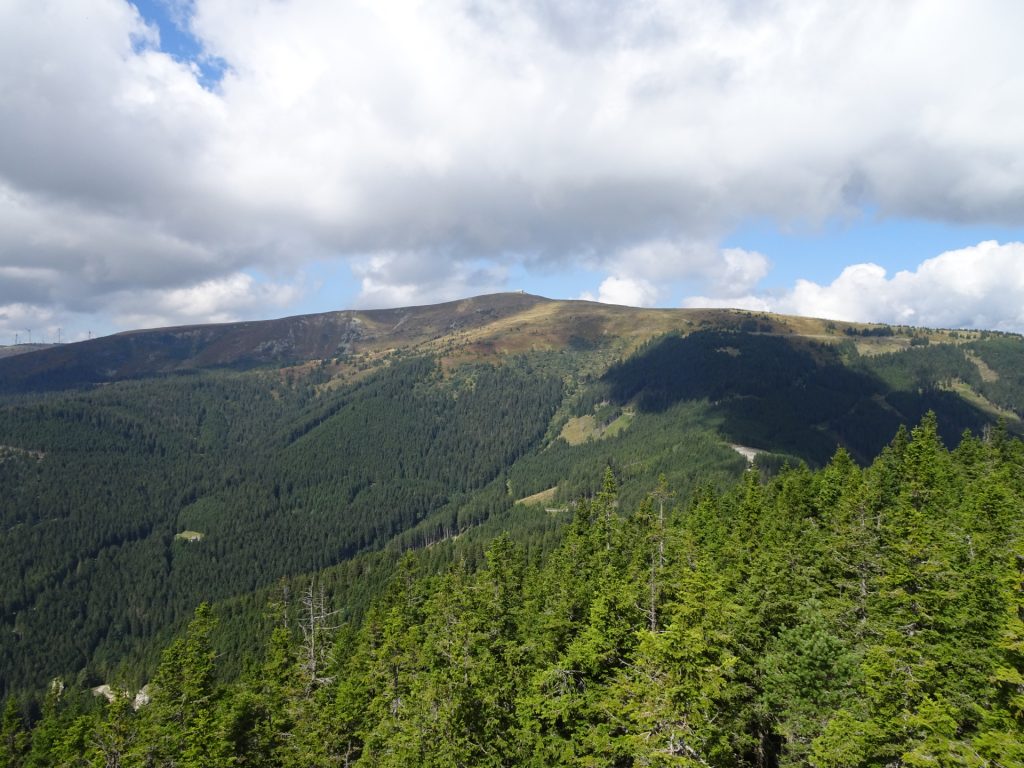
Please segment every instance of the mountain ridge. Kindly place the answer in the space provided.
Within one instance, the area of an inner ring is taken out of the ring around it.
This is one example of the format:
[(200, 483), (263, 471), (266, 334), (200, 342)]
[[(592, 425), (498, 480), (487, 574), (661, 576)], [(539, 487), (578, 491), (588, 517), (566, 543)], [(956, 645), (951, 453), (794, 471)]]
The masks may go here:
[[(894, 337), (856, 336), (867, 329), (890, 327), (883, 324), (850, 323), (737, 309), (697, 308), (639, 308), (580, 300), (558, 300), (522, 293), (496, 293), (429, 305), (366, 310), (350, 309), (269, 319), (130, 330), (90, 340), (48, 347), (10, 357), (0, 357), (0, 391), (10, 392), (60, 388), (216, 368), (248, 369), (271, 366), (288, 366), (316, 360), (333, 360), (359, 354), (374, 359), (395, 350), (449, 351), (465, 358), (486, 357), (509, 352), (600, 345), (609, 337), (623, 340), (622, 353), (657, 335), (673, 331), (686, 332), (709, 326), (832, 341), (852, 332), (861, 344), (871, 341), (878, 347), (893, 346)], [(939, 334), (949, 340), (950, 331), (918, 329), (900, 335), (905, 342), (914, 336)], [(528, 336), (514, 338), (527, 325)], [(973, 335), (979, 332), (951, 332)]]

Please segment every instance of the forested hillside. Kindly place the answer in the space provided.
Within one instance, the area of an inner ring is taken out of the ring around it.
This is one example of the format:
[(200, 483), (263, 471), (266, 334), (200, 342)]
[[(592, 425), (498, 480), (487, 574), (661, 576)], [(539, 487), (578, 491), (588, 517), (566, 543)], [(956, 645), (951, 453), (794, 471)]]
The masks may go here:
[[(260, 587), (283, 575), (319, 569), (381, 544), (446, 506), (452, 498), (482, 488), (542, 436), (560, 398), (561, 382), (512, 365), (464, 372), (465, 380), (439, 382), (434, 362), (424, 359), (398, 363), (349, 387), (315, 398), (308, 389), (268, 386), (256, 379), (234, 377), (182, 378), (128, 385), (13, 406), (0, 412), (3, 433), (39, 453), (14, 453), (0, 462), (0, 526), (1, 595), (6, 626), (0, 650), (6, 685), (39, 681), (40, 675), (90, 667), (104, 674), (139, 647), (132, 644), (170, 630), (202, 600), (223, 598)], [(202, 535), (191, 542), (182, 532)]]
[(638, 504), (622, 505), (614, 472), (607, 469), (600, 492), (577, 503), (561, 544), (538, 564), (507, 535), (493, 540), (479, 568), (461, 562), (434, 576), (422, 572), (422, 556), (410, 551), (361, 622), (341, 621), (314, 580), (290, 601), (266, 605), (270, 627), (242, 677), (228, 682), (214, 639), (218, 612), (201, 605), (184, 635), (166, 647), (150, 688), (151, 702), (134, 712), (129, 696), (113, 693), (110, 703), (55, 683), (31, 733), (12, 699), (3, 716), (0, 763), (15, 768), (50, 765), (263, 766), (545, 766), (557, 765), (646, 766), (1014, 766), (1024, 764), (1024, 541), (1024, 445), (998, 428), (982, 439), (968, 436), (951, 452), (944, 447), (931, 413), (910, 434), (903, 429), (865, 470), (841, 449), (821, 471), (791, 466), (767, 482), (753, 469), (724, 494), (706, 487), (683, 501), (665, 481), (654, 485)]
[(181, 634), (198, 604), (209, 601), (220, 619), (212, 637), (225, 650), (218, 667), (225, 683), (240, 677), (259, 650), (269, 602), (296, 599), (315, 576), (339, 618), (357, 626), (410, 551), (423, 575), (432, 577), (463, 561), (473, 571), (494, 539), (505, 532), (535, 568), (546, 567), (580, 501), (600, 493), (602, 471), (612, 468), (621, 511), (637, 509), (662, 476), (684, 506), (696, 493), (725, 490), (744, 474), (749, 460), (767, 479), (787, 467), (822, 467), (840, 445), (861, 466), (871, 462), (899, 429), (935, 411), (944, 444), (955, 448), (963, 431), (985, 436), (1001, 419), (1008, 434), (1020, 433), (1024, 401), (1024, 338), (1002, 334), (854, 325), (724, 310), (639, 310), (581, 302), (558, 302), (514, 294), (426, 307), (133, 333), (19, 355), (0, 363), (0, 564), (0, 694), (33, 714), (49, 681), (59, 676), (71, 690), (116, 682), (136, 689), (154, 677), (162, 649)]

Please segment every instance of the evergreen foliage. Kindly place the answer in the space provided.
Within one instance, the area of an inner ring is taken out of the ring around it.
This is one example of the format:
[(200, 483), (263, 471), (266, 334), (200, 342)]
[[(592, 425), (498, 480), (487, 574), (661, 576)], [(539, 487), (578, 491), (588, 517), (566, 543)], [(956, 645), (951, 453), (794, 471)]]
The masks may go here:
[[(578, 501), (560, 544), (537, 563), (508, 535), (493, 539), (481, 564), (456, 562), (441, 573), (423, 569), (424, 557), (410, 551), (396, 562), (392, 578), (362, 618), (334, 625), (329, 608), (274, 607), (264, 655), (235, 681), (222, 679), (211, 643), (215, 617), (202, 605), (183, 635), (168, 645), (152, 684), (152, 702), (135, 712), (120, 698), (92, 711), (57, 686), (30, 734), (12, 698), (4, 711), (0, 744), (6, 765), (501, 766), (661, 766), (867, 768), (877, 766), (1016, 766), (1024, 761), (1024, 445), (997, 429), (982, 439), (967, 434), (952, 452), (944, 446), (934, 414), (927, 414), (912, 431), (902, 430), (869, 466), (861, 468), (841, 449), (823, 469), (789, 468), (767, 481), (752, 469), (725, 493), (706, 486), (682, 500), (664, 480), (635, 505), (622, 503), (618, 476), (609, 468), (596, 494)], [(308, 664), (311, 631), (331, 649), (315, 673)]]
[[(272, 584), (280, 577), (313, 571), (380, 547), (459, 498), (467, 498), (499, 479), (505, 468), (539, 442), (563, 394), (560, 379), (535, 373), (523, 362), (463, 369), (459, 378), (443, 379), (433, 358), (399, 361), (346, 387), (322, 393), (266, 375), (218, 374), (121, 383), (91, 391), (16, 400), (0, 410), (0, 445), (28, 446), (42, 457), (21, 452), (0, 460), (0, 629), (0, 692), (42, 685), (47, 677), (84, 669), (82, 682), (103, 683), (123, 675), (134, 683), (158, 663), (151, 642), (179, 629), (202, 600), (221, 600)], [(174, 537), (181, 530), (201, 531), (203, 539), (192, 543)], [(141, 668), (118, 671), (123, 661), (142, 658)]]
[[(45, 692), (57, 675), (73, 690), (105, 683), (135, 690), (161, 666), (161, 650), (186, 629), (196, 605), (208, 600), (220, 619), (209, 631), (223, 683), (253, 678), (279, 620), (266, 613), (267, 602), (279, 601), (285, 614), (296, 609), (313, 575), (340, 611), (334, 621), (359, 627), (410, 549), (424, 579), (461, 567), (470, 575), (487, 565), (489, 543), (506, 531), (531, 570), (547, 563), (582, 512), (608, 502), (600, 469), (610, 467), (616, 481), (614, 509), (657, 524), (628, 555), (630, 578), (645, 585), (641, 611), (653, 636), (668, 631), (673, 609), (662, 606), (676, 584), (668, 575), (672, 530), (663, 502), (643, 504), (660, 479), (681, 499), (705, 499), (704, 524), (713, 532), (722, 525), (708, 501), (739, 478), (748, 464), (726, 441), (758, 449), (754, 464), (766, 476), (780, 475), (790, 496), (799, 499), (811, 475), (796, 468), (825, 466), (840, 445), (845, 461), (828, 465), (830, 499), (882, 448), (901, 423), (918, 423), (930, 409), (939, 413), (936, 439), (955, 447), (965, 429), (1011, 446), (1006, 430), (1021, 431), (1018, 413), (1024, 400), (1024, 341), (1007, 334), (918, 334), (909, 348), (905, 328), (823, 344), (793, 335), (767, 316), (736, 313), (685, 336), (663, 336), (612, 364), (633, 343), (591, 320), (575, 325), (573, 343), (514, 356), (486, 355), (494, 365), (446, 356), (458, 347), (452, 339), (430, 347), (440, 358), (403, 348), (338, 365), (325, 360), (281, 369), (211, 370), (114, 382), (93, 388), (4, 395), (0, 407), (0, 697), (19, 699), (27, 723), (55, 704)], [(750, 622), (792, 620), (817, 594), (805, 584), (831, 578), (855, 595), (871, 584), (873, 538), (850, 523), (843, 537), (846, 567), (828, 560), (788, 573), (742, 539), (698, 534), (765, 595), (783, 595), (788, 577), (804, 584), (801, 594), (763, 600)], [(1006, 587), (979, 555), (988, 539), (1008, 534), (993, 521), (993, 528), (973, 532), (966, 546), (974, 615), (985, 615)], [(759, 635), (755, 654), (732, 654), (730, 663), (763, 676), (775, 674), (763, 659), (787, 659), (775, 641)], [(897, 508), (893, 537), (917, 530), (908, 547), (926, 547), (947, 534), (917, 529), (913, 515), (932, 515), (908, 502)], [(907, 582), (942, 602), (931, 571), (908, 565)], [(559, 434), (573, 415), (595, 426), (590, 439), (570, 444)], [(756, 699), (744, 717), (764, 725), (773, 700)], [(804, 524), (796, 518), (770, 535), (799, 542)], [(238, 720), (274, 718), (251, 703), (237, 705)], [(1011, 503), (995, 483), (983, 503), (999, 511)], [(665, 652), (654, 639), (637, 645), (651, 664)], [(884, 483), (888, 497), (897, 498), (901, 476), (893, 471)], [(864, 614), (875, 596), (865, 591), (856, 608)], [(798, 734), (806, 713), (787, 719)], [(759, 490), (751, 486), (749, 507), (756, 510)], [(991, 427), (1000, 413), (1008, 419), (1002, 431)], [(1009, 655), (1001, 673), (1012, 680)], [(887, 595), (907, 588), (894, 581)]]

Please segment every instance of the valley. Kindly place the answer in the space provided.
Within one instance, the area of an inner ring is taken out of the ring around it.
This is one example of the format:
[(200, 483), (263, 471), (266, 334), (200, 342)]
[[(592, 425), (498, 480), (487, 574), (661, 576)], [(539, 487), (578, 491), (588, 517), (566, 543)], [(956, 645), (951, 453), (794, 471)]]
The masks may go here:
[[(218, 685), (243, 685), (251, 665), (271, 651), (283, 616), (294, 643), (315, 582), (334, 625), (349, 627), (352, 659), (380, 652), (359, 634), (400, 606), (395, 579), (410, 568), (430, 609), (417, 620), (405, 614), (393, 642), (411, 643), (417, 621), (477, 621), (458, 607), (436, 605), (435, 589), (483, 590), (499, 546), (537, 581), (518, 581), (504, 641), (534, 646), (527, 628), (544, 620), (533, 601), (573, 600), (571, 627), (548, 627), (550, 648), (532, 659), (535, 695), (554, 686), (568, 696), (576, 683), (554, 681), (559, 654), (579, 654), (600, 611), (633, 611), (607, 602), (643, 585), (643, 547), (653, 499), (671, 508), (674, 558), (703, 540), (716, 552), (701, 578), (722, 579), (747, 556), (732, 548), (763, 525), (743, 509), (742, 493), (755, 493), (760, 516), (789, 490), (820, 511), (823, 526), (839, 525), (845, 509), (817, 499), (839, 466), (852, 487), (881, 482), (873, 469), (910, 428), (926, 429), (930, 450), (964, 466), (952, 473), (966, 484), (982, 465), (975, 454), (994, 451), (992, 435), (1016, 451), (1024, 404), (1024, 338), (1007, 334), (840, 323), (732, 310), (646, 310), (500, 293), (442, 305), (132, 332), (0, 359), (0, 596), (0, 693), (10, 700), (34, 701), (54, 677), (75, 691), (110, 685), (136, 690), (167, 673), (167, 653), (188, 625), (216, 650)], [(826, 588), (816, 575), (785, 600), (756, 653), (773, 662), (786, 632), (818, 632), (807, 601), (848, 599), (832, 592), (847, 574)], [(864, 644), (837, 603), (824, 611), (849, 651), (868, 653)], [(589, 573), (573, 598), (551, 594), (558, 567)], [(590, 718), (574, 693), (563, 712), (528, 710), (555, 731), (559, 717)], [(798, 566), (828, 571), (829, 548), (850, 546), (838, 532)], [(680, 581), (662, 627), (694, 610)], [(660, 641), (636, 635), (624, 652), (637, 665)], [(730, 678), (735, 649), (711, 644), (718, 674)], [(624, 542), (612, 566), (593, 536)], [(612, 667), (590, 668), (599, 689), (620, 674)], [(705, 631), (740, 632), (723, 613)], [(196, 617), (199, 604), (209, 604), (216, 621)], [(806, 526), (803, 518), (762, 524)], [(701, 499), (729, 510), (712, 514)], [(363, 723), (360, 749), (371, 750)], [(1010, 540), (991, 541), (1004, 555)]]

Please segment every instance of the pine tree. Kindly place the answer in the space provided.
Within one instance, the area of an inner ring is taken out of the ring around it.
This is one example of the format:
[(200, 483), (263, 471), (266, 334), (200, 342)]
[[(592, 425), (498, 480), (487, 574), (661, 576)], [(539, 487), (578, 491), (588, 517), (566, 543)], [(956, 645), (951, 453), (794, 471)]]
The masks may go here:
[(851, 698), (855, 690), (856, 658), (827, 623), (819, 601), (811, 599), (801, 606), (796, 618), (796, 624), (780, 633), (761, 662), (762, 704), (775, 722), (777, 731), (784, 741), (779, 766), (799, 766), (807, 764), (813, 740), (822, 734), (832, 714)]
[(5, 704), (2, 717), (0, 721), (0, 765), (17, 768), (22, 766), (30, 745), (30, 736), (24, 726), (22, 716), (16, 701), (13, 697), (9, 697)]
[(367, 616), (365, 624), (367, 655), (366, 683), (368, 700), (366, 708), (366, 730), (362, 736), (363, 746), (362, 761), (368, 765), (396, 766), (422, 763), (424, 754), (412, 720), (421, 714), (416, 711), (414, 686), (423, 667), (422, 652), (424, 642), (423, 619), (424, 594), (429, 583), (418, 579), (415, 557), (411, 553), (404, 556), (383, 597)]
[(138, 718), (132, 708), (132, 701), (127, 692), (117, 691), (106, 707), (103, 719), (96, 726), (90, 751), (93, 758), (93, 764), (105, 768), (127, 768), (135, 763), (132, 756), (137, 753), (137, 743), (139, 736), (139, 727)]
[(229, 750), (218, 707), (220, 693), (215, 682), (215, 655), (211, 643), (211, 635), (216, 622), (209, 605), (204, 603), (197, 608), (184, 637), (173, 642), (164, 653), (151, 686), (151, 703), (145, 707), (144, 746), (145, 758), (156, 765), (177, 768), (218, 768), (229, 764)]
[(278, 626), (272, 631), (263, 664), (242, 684), (229, 701), (227, 735), (233, 753), (243, 764), (256, 768), (275, 766), (281, 763), (286, 746), (293, 741), (292, 732), (295, 725), (294, 706), (304, 688), (295, 654), (291, 634), (285, 626)]
[(668, 546), (661, 611), (663, 628), (656, 632), (639, 622), (636, 628), (636, 646), (627, 662), (620, 667), (609, 692), (608, 710), (618, 714), (618, 753), (635, 755), (639, 765), (677, 765), (698, 766), (728, 764), (735, 759), (718, 713), (729, 705), (734, 689), (731, 682), (737, 660), (730, 647), (729, 627), (736, 613), (722, 579), (714, 573), (714, 568), (699, 548), (691, 531), (684, 531)]
[(70, 766), (84, 764), (81, 757), (86, 750), (87, 734), (92, 723), (90, 718), (78, 718), (70, 705), (64, 682), (58, 678), (51, 682), (44, 700), (40, 719), (34, 725), (31, 735), (31, 747), (24, 761), (25, 768), (47, 768), (51, 766)]
[(1003, 608), (997, 645), (998, 657), (992, 675), (995, 693), (991, 708), (986, 713), (982, 729), (975, 740), (976, 749), (993, 765), (1024, 765), (1024, 548), (1019, 545), (1017, 551), (1007, 558), (1012, 564), (1002, 586)]

